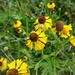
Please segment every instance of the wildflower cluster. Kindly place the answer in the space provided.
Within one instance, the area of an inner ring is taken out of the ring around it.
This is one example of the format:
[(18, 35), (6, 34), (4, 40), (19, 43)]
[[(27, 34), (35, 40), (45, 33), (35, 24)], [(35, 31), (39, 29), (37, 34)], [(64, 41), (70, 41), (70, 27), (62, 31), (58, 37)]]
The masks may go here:
[(0, 59), (0, 71), (4, 71), (4, 70), (8, 69), (6, 75), (30, 75), (30, 74), (27, 67), (28, 67), (28, 64), (22, 61), (24, 60), (20, 59), (17, 59), (13, 61), (12, 61), (9, 63), (8, 64), (6, 57), (5, 59), (4, 57)]
[(22, 28), (20, 27), (22, 23), (20, 23), (22, 22), (18, 20), (14, 22), (14, 26), (15, 30), (17, 33), (21, 33), (22, 32)]

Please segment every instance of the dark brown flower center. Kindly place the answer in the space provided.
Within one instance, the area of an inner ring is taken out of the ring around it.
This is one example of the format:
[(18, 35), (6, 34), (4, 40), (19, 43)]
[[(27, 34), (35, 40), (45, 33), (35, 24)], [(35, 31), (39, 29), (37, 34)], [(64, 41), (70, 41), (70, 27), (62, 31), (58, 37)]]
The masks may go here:
[(52, 2), (50, 2), (50, 5), (52, 5)]
[(30, 39), (32, 42), (36, 42), (38, 39), (38, 35), (35, 33), (31, 33), (30, 35)]
[(8, 75), (19, 75), (18, 70), (16, 69), (10, 69), (7, 74)]
[(46, 20), (47, 19), (43, 16), (40, 16), (38, 20), (38, 21), (40, 24), (44, 24)]
[(16, 28), (17, 33), (19, 31), (21, 30), (18, 28)]
[(61, 21), (57, 21), (56, 24), (56, 30), (58, 31), (62, 31), (64, 27), (63, 25), (65, 24)]
[(17, 21), (13, 22), (16, 24), (17, 24)]
[(0, 66), (2, 66), (2, 61), (0, 61)]

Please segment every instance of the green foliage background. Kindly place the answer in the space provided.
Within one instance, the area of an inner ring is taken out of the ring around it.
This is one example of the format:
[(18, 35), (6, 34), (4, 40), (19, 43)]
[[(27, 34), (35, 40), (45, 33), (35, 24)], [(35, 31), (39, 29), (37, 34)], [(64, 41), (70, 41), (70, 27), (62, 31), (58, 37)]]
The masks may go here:
[[(34, 24), (33, 24), (38, 17), (41, 16), (48, 16), (53, 19), (53, 23), (55, 26), (55, 22), (59, 20), (63, 21), (65, 25), (66, 24), (72, 24), (73, 30), (71, 33), (73, 35), (75, 35), (75, 2), (74, 0), (52, 0), (53, 1), (56, 5), (55, 10), (51, 10), (46, 7), (47, 3), (51, 1), (51, 0), (4, 0), (0, 0), (0, 57), (6, 57), (4, 53), (6, 53), (8, 57), (12, 60), (17, 59), (22, 59), (24, 55), (28, 56), (29, 60), (27, 62), (29, 65), (29, 67), (31, 75), (74, 75), (75, 73), (75, 47), (74, 47), (69, 43), (69, 39), (62, 39), (62, 40), (56, 36), (51, 33), (51, 31), (47, 31), (45, 32), (49, 39), (44, 50), (37, 51), (33, 50), (35, 49), (31, 50), (26, 46), (26, 41), (20, 40), (22, 41), (12, 42), (10, 41), (16, 40), (23, 39), (27, 37), (32, 30), (34, 30)], [(24, 33), (20, 34), (15, 33), (14, 30), (13, 25), (15, 20), (20, 20), (22, 22), (22, 26), (23, 30)], [(1, 72), (0, 71), (0, 75), (3, 74), (1, 75), (5, 74), (5, 71)], [(4, 47), (8, 47), (8, 51), (7, 49), (5, 52)], [(24, 16), (27, 14), (29, 16)], [(1, 44), (4, 43), (6, 44)], [(25, 33), (27, 34), (24, 34)]]

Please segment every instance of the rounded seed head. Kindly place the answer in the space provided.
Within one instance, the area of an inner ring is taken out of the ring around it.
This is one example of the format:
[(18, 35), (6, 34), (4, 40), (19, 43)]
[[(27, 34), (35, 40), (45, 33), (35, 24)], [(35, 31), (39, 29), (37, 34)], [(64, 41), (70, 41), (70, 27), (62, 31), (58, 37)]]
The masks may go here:
[(38, 35), (35, 33), (31, 33), (30, 35), (30, 39), (32, 42), (36, 42), (38, 39)]
[(56, 30), (58, 31), (62, 31), (64, 26), (63, 27), (64, 23), (61, 21), (57, 21), (56, 24)]
[(2, 61), (0, 61), (0, 66), (2, 66)]
[(40, 16), (38, 20), (38, 21), (40, 24), (44, 24), (46, 20), (47, 19), (43, 16)]
[(19, 75), (18, 70), (16, 69), (10, 69), (6, 75)]

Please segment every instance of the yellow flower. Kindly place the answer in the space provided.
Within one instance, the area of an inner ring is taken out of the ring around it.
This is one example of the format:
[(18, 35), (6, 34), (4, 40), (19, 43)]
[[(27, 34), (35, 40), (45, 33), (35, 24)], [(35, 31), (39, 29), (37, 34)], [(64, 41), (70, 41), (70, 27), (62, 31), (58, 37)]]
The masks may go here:
[(8, 63), (9, 70), (8, 70), (6, 75), (30, 75), (30, 73), (28, 73), (28, 68), (27, 70), (28, 65), (29, 64), (27, 64), (20, 59), (19, 59), (12, 61), (9, 65)]
[(20, 27), (22, 23), (20, 23), (22, 22), (18, 20), (14, 22), (14, 28), (16, 28)]
[[(72, 25), (65, 25), (63, 27), (58, 27), (58, 28), (56, 27), (55, 28), (51, 28), (51, 30), (53, 34), (56, 34), (58, 32), (60, 36), (60, 37), (67, 38), (70, 36), (70, 31), (72, 30)], [(58, 29), (58, 28), (61, 28), (61, 29)], [(59, 24), (60, 25), (60, 24)], [(57, 28), (57, 29), (56, 29)], [(58, 30), (57, 29), (58, 29)]]
[(49, 29), (47, 28), (51, 28), (52, 24), (52, 19), (49, 19), (49, 17), (40, 16), (35, 22), (34, 24), (36, 24), (35, 28), (36, 30), (39, 29), (43, 31), (45, 31)]
[(0, 61), (0, 71), (2, 71), (6, 69), (7, 67), (7, 59), (5, 58), (1, 58)]
[(48, 2), (50, 3), (47, 3), (47, 7), (53, 9), (54, 9), (55, 5), (56, 4), (52, 2)]
[(75, 36), (71, 36), (70, 38), (71, 40), (70, 41), (73, 46), (75, 46)]
[(45, 34), (43, 33), (45, 32), (41, 32), (40, 30), (36, 31), (37, 32), (34, 31), (33, 30), (28, 38), (30, 40), (28, 40), (26, 45), (31, 49), (33, 48), (33, 45), (35, 50), (40, 50), (44, 48), (45, 46), (44, 42), (45, 44), (47, 42), (47, 38)]
[(14, 30), (18, 33), (21, 33), (22, 32), (22, 28), (16, 28), (16, 30)]
[(26, 57), (25, 55), (23, 58), (23, 61), (27, 61), (28, 59), (27, 55)]

